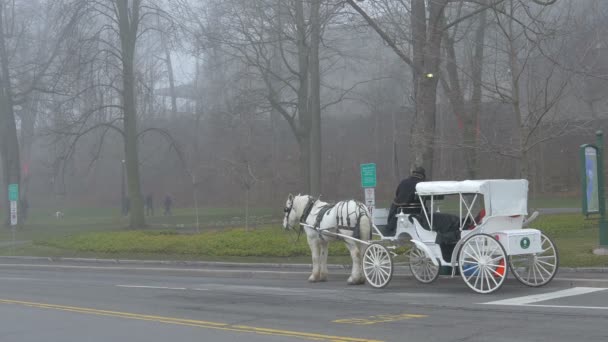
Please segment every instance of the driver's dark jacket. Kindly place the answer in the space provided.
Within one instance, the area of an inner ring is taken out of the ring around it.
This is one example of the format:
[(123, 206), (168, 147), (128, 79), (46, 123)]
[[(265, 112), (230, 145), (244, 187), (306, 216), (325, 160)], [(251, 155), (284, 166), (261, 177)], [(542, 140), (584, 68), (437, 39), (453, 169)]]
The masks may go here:
[(413, 209), (403, 209), (403, 212), (407, 214), (416, 214), (420, 212), (421, 206), (419, 201), (416, 196), (416, 184), (422, 181), (422, 178), (411, 176), (401, 181), (397, 188), (395, 197), (389, 211), (387, 230), (387, 234), (394, 235), (396, 228), (397, 218), (395, 217), (399, 212), (399, 208), (411, 206), (418, 207)]

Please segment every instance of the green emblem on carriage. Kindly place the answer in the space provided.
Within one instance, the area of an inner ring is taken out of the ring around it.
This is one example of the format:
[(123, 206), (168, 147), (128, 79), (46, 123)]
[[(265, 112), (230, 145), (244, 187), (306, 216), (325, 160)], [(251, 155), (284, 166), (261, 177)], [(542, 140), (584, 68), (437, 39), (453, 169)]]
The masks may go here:
[(520, 240), (520, 245), (522, 249), (528, 249), (530, 246), (530, 239), (527, 237), (525, 237)]

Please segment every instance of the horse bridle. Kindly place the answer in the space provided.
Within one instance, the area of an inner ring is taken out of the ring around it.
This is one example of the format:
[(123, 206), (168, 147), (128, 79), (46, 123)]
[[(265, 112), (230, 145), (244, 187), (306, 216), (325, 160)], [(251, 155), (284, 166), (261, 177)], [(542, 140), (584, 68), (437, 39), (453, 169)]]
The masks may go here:
[(293, 208), (295, 200), (295, 198), (292, 198), (290, 206), (284, 208), (285, 218), (287, 227), (285, 228), (289, 229), (293, 229), (293, 227), (290, 227), (289, 224), (289, 216)]
[[(308, 201), (300, 219), (300, 223), (305, 222), (316, 201), (312, 196), (308, 196)], [(284, 210), (285, 215), (286, 213), (287, 228), (292, 229), (294, 229), (294, 227), (289, 227), (288, 219), (290, 214), (293, 209), (293, 204), (294, 206), (295, 199), (292, 199), (291, 205), (289, 207), (285, 207)]]

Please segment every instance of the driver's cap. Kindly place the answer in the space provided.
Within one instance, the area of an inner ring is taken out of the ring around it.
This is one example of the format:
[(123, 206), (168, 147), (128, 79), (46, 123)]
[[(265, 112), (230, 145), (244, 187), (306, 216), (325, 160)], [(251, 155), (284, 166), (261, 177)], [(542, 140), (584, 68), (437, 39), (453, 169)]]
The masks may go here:
[(423, 167), (417, 166), (419, 167), (415, 167), (412, 171), (412, 174), (415, 175), (422, 176), (420, 177), (425, 177), (425, 169)]

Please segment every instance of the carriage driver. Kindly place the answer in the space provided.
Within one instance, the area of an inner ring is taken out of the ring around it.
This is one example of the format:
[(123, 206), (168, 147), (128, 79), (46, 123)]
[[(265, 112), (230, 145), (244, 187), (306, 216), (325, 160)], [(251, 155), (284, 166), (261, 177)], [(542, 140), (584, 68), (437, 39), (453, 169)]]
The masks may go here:
[(401, 210), (405, 214), (419, 214), (422, 208), (421, 204), (415, 195), (416, 189), (416, 184), (425, 180), (425, 169), (421, 167), (416, 167), (411, 173), (410, 177), (402, 180), (398, 186), (396, 191), (396, 195), (390, 208), (386, 230), (386, 236), (394, 236), (396, 232), (397, 220), (396, 216)]

